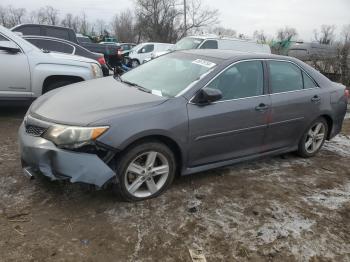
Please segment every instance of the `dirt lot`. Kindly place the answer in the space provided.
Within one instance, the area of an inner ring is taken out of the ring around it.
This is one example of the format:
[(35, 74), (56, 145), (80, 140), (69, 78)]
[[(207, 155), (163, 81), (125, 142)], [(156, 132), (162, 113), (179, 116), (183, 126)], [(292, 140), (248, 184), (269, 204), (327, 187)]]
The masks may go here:
[(115, 199), (110, 191), (89, 191), (78, 185), (51, 182), (43, 178), (30, 181), (22, 175), (17, 148), (16, 132), (23, 116), (24, 109), (0, 109), (0, 261), (191, 261), (188, 249), (201, 249), (208, 261), (350, 261), (350, 120), (346, 121), (342, 135), (327, 143), (319, 155), (312, 159), (302, 159), (292, 154), (284, 156), (264, 159), (177, 179), (171, 189), (159, 198), (141, 203), (122, 203)]

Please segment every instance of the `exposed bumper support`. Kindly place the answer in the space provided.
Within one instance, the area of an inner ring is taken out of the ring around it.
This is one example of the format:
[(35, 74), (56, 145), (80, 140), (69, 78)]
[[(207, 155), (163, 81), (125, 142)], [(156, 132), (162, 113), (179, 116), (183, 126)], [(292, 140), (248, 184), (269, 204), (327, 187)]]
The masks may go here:
[(24, 125), (22, 124), (19, 130), (19, 141), (21, 157), (25, 166), (39, 171), (44, 175), (54, 180), (69, 179), (71, 183), (80, 182), (95, 185), (99, 187), (103, 185), (115, 175), (115, 172), (96, 155), (92, 154), (77, 152), (73, 152), (57, 148), (53, 143), (40, 137), (35, 137), (28, 135), (25, 131)]

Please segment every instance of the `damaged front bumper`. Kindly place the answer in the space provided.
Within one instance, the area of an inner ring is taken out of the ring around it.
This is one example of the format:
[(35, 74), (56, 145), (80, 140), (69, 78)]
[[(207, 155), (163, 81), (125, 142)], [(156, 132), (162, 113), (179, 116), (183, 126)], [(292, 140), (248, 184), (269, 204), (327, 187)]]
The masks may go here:
[(41, 137), (37, 137), (27, 134), (23, 122), (19, 130), (19, 145), (23, 168), (37, 171), (53, 180), (61, 180), (68, 179), (71, 183), (79, 182), (96, 185), (96, 186), (101, 187), (109, 180), (117, 174), (100, 158), (95, 154), (70, 151), (58, 148), (51, 142)]

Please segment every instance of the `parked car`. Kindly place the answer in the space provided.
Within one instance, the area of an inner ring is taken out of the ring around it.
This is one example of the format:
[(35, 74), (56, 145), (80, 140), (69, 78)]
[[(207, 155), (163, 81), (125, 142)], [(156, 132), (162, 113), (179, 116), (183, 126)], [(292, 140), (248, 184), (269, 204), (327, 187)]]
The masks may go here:
[(41, 50), (12, 32), (1, 26), (0, 27), (0, 99), (2, 105), (9, 102), (18, 102), (22, 103), (29, 102), (44, 93), (63, 86), (82, 81), (102, 77), (102, 73), (100, 65), (95, 60), (89, 59), (83, 57), (63, 54), (53, 53)]
[(213, 36), (190, 36), (182, 39), (178, 41), (175, 45), (174, 50), (202, 49), (214, 49), (231, 50), (236, 51), (249, 52), (266, 53), (271, 54), (270, 45), (257, 43), (256, 41), (247, 40), (234, 38), (221, 37)]
[(157, 196), (169, 187), (177, 172), (187, 175), (260, 157), (296, 151), (303, 157), (312, 157), (320, 150), (325, 140), (330, 139), (340, 132), (346, 111), (348, 92), (343, 85), (332, 82), (314, 69), (295, 58), (272, 55), (216, 50), (190, 50), (176, 52), (160, 57), (128, 72), (119, 78), (108, 78), (76, 84), (66, 88), (48, 93), (40, 98), (31, 106), (19, 131), (19, 137), (23, 166), (26, 174), (34, 174), (39, 171), (54, 180), (65, 179), (102, 186), (110, 182), (125, 200), (135, 201)]
[(132, 68), (136, 67), (145, 62), (151, 57), (153, 53), (161, 52), (169, 50), (170, 50), (175, 46), (172, 44), (161, 43), (151, 42), (146, 42), (148, 43), (143, 43), (136, 46), (129, 52), (129, 57), (125, 58), (128, 64), (130, 64)]
[(260, 44), (255, 41), (233, 38), (222, 37), (214, 36), (191, 36), (180, 39), (175, 45), (173, 49), (169, 50), (165, 50), (158, 52), (153, 52), (151, 56), (144, 61), (147, 62), (155, 58), (166, 54), (172, 51), (180, 50), (199, 49), (217, 49), (238, 51), (245, 52), (249, 52), (266, 53), (271, 54), (271, 50), (268, 44)]
[(29, 24), (22, 24), (14, 27), (11, 30), (15, 32), (20, 32), (24, 35), (32, 35), (53, 37), (66, 40), (78, 44), (92, 52), (96, 53), (100, 53), (104, 54), (105, 59), (107, 63), (110, 67), (114, 67), (120, 64), (122, 58), (120, 48), (119, 46), (109, 45), (102, 45), (97, 43), (93, 43), (89, 38), (80, 34), (77, 36), (73, 29), (68, 28), (64, 27), (47, 25)]
[(98, 61), (101, 66), (104, 76), (109, 76), (109, 69), (104, 58), (103, 54), (94, 53), (81, 46), (78, 44), (65, 40), (51, 37), (35, 36), (23, 36), (23, 38), (42, 50), (47, 50), (52, 52), (67, 53), (65, 54), (77, 55), (88, 58)]
[(137, 45), (133, 43), (120, 43), (120, 45), (122, 52), (121, 52), (124, 57), (130, 56), (129, 55), (130, 51)]

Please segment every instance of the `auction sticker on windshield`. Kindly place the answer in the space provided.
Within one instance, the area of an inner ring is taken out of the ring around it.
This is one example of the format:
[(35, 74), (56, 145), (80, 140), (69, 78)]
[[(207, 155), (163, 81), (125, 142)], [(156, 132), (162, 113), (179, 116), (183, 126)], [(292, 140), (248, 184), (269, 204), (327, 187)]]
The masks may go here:
[(212, 67), (216, 66), (216, 64), (209, 61), (207, 61), (202, 59), (199, 59), (195, 60), (191, 63), (196, 64), (209, 68), (214, 68)]

